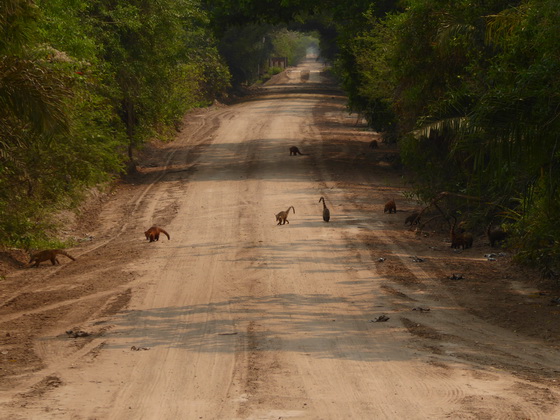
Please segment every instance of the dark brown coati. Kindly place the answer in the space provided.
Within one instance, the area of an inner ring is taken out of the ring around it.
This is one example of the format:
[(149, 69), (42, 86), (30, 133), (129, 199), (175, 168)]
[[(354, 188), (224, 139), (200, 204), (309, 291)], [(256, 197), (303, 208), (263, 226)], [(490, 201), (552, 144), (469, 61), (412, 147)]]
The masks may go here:
[(34, 267), (38, 267), (40, 263), (46, 261), (51, 260), (52, 265), (61, 264), (56, 257), (58, 254), (63, 255), (75, 261), (75, 258), (70, 255), (62, 249), (50, 249), (48, 250), (44, 250), (36, 253), (32, 255), (28, 264), (29, 265), (35, 262)]
[(420, 213), (416, 212), (414, 212), (405, 219), (405, 225), (410, 224), (411, 226), (419, 224), (420, 220)]
[(329, 222), (330, 218), (330, 212), (325, 203), (324, 197), (319, 198), (319, 202), (323, 201), (323, 219), (325, 222)]
[(372, 140), (369, 145), (370, 148), (373, 149), (377, 149), (379, 148), (378, 143), (376, 140)]
[(392, 199), (385, 203), (384, 208), (384, 213), (396, 213), (396, 204), (394, 199)]
[(500, 242), (506, 239), (508, 235), (508, 233), (498, 226), (499, 227), (492, 228), (492, 223), (490, 223), (487, 227), (486, 233), (488, 238), (490, 242), (490, 246), (493, 247), (497, 243), (495, 242)]
[(161, 228), (156, 226), (152, 226), (152, 227), (148, 229), (145, 233), (146, 239), (150, 241), (148, 242), (158, 241), (161, 233), (165, 234), (168, 238), (168, 240), (170, 240), (170, 236), (165, 230)]
[(461, 221), (456, 225), (455, 232), (456, 234), (460, 234), (466, 232), (466, 229), (467, 225), (465, 221)]
[(296, 146), (292, 146), (289, 148), (290, 154), (290, 156), (295, 156), (299, 154), (299, 155), (303, 155), (300, 151), (298, 147)]
[(295, 214), (295, 208), (292, 206), (290, 206), (286, 211), (282, 211), (278, 213), (275, 215), (276, 219), (276, 221), (278, 221), (277, 225), (282, 225), (290, 222), (287, 220), (288, 214), (290, 209), (292, 209), (294, 214)]
[(455, 232), (455, 227), (457, 223), (457, 220), (455, 216), (451, 216), (454, 218), (454, 222), (451, 228), (450, 234), (451, 238), (451, 247), (455, 249), (461, 248), (466, 249), (471, 248), (473, 244), (473, 235), (469, 232), (465, 232), (459, 233)]

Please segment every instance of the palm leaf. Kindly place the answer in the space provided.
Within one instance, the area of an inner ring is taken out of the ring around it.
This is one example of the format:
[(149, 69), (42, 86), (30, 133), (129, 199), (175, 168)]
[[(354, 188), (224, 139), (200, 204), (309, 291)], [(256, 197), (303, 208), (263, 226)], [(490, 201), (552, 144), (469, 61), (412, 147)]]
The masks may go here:
[(520, 22), (524, 18), (526, 13), (523, 6), (519, 7), (514, 7), (506, 9), (497, 14), (486, 16), (488, 21), (486, 29), (485, 40), (487, 44), (502, 44), (506, 38), (519, 28)]
[(445, 24), (439, 28), (435, 41), (436, 46), (441, 50), (446, 51), (453, 51), (456, 47), (455, 41), (459, 38), (467, 40), (471, 44), (475, 44), (477, 31), (476, 27), (470, 24), (458, 23), (454, 23), (450, 24)]
[(2, 0), (0, 3), (0, 52), (9, 52), (19, 51), (29, 41), (30, 35), (30, 27), (29, 23), (35, 19), (38, 8), (32, 0)]
[(468, 117), (463, 116), (461, 117), (453, 117), (442, 119), (421, 125), (421, 127), (410, 132), (415, 138), (426, 137), (430, 137), (431, 133), (436, 131), (440, 133), (445, 132), (460, 133), (472, 133), (481, 130), (473, 125)]
[(35, 132), (48, 134), (65, 130), (67, 126), (66, 116), (64, 110), (64, 99), (69, 95), (69, 91), (61, 77), (52, 70), (33, 61), (20, 59), (12, 56), (0, 57), (0, 115), (9, 116), (14, 119), (18, 119), (29, 124), (29, 128)]

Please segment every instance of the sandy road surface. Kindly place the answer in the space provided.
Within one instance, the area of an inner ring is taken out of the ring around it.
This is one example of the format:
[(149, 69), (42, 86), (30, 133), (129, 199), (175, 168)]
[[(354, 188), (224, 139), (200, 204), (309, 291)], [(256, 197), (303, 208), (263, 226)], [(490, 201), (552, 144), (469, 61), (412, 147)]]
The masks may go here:
[[(259, 94), (233, 106), (221, 106), (188, 116), (185, 128), (174, 143), (152, 148), (145, 155), (141, 175), (106, 198), (89, 229), (95, 239), (73, 250), (79, 260), (15, 272), (4, 279), (0, 307), (0, 350), (4, 382), (0, 394), (1, 419), (408, 419), (560, 419), (559, 391), (558, 310), (543, 304), (534, 290), (516, 280), (517, 270), (490, 268), (480, 257), (491, 248), (481, 243), (465, 253), (453, 253), (441, 237), (418, 237), (403, 227), (404, 216), (415, 206), (399, 195), (403, 188), (394, 170), (378, 161), (392, 154), (391, 149), (368, 150), (371, 134), (356, 127), (344, 109), (344, 97), (322, 81), (321, 66), (311, 61), (280, 76)], [(515, 326), (486, 315), (495, 305), (487, 302), (489, 281), (499, 278), (507, 283), (495, 281), (490, 298), (510, 297), (511, 314), (539, 309), (550, 322), (548, 335), (531, 336), (529, 327), (520, 333)], [(149, 245), (141, 233), (153, 223), (163, 225), (172, 236)], [(288, 225), (276, 226), (273, 214), (294, 205)], [(443, 281), (456, 269), (465, 272), (470, 284)], [(320, 196), (324, 196), (333, 216), (329, 224), (321, 220)], [(383, 214), (383, 202), (396, 196), (399, 213)], [(287, 156), (290, 145), (298, 145), (305, 156)], [(69, 332), (86, 331), (87, 337), (74, 337)], [(371, 322), (384, 313), (389, 321)], [(485, 274), (484, 285), (472, 279)], [(426, 313), (412, 308), (430, 308)]]

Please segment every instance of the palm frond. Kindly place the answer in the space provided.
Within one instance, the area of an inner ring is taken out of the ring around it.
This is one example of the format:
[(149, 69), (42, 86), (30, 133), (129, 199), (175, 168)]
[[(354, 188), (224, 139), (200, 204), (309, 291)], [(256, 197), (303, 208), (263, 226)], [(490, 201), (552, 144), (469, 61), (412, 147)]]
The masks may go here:
[(32, 0), (2, 0), (0, 3), (0, 51), (4, 52), (11, 51), (11, 52), (20, 50), (22, 46), (26, 44), (29, 40), (30, 27), (28, 23), (35, 19), (38, 8)]
[(518, 7), (514, 7), (506, 9), (497, 14), (486, 16), (487, 22), (485, 41), (488, 44), (501, 44), (514, 30), (518, 29), (520, 22), (525, 17), (526, 13), (523, 6)]
[(65, 130), (67, 126), (66, 115), (64, 111), (64, 99), (69, 95), (69, 91), (61, 77), (56, 73), (34, 61), (20, 59), (12, 56), (0, 57), (0, 114), (19, 119), (30, 124), (30, 129), (36, 132), (47, 133)]
[(445, 51), (452, 51), (456, 46), (456, 40), (460, 38), (466, 40), (471, 44), (475, 44), (477, 28), (471, 24), (459, 23), (454, 23), (452, 24), (446, 24), (440, 27), (436, 37), (435, 44), (438, 49)]
[(481, 130), (473, 125), (468, 117), (463, 116), (461, 117), (454, 117), (442, 119), (421, 125), (421, 127), (410, 132), (415, 138), (426, 137), (430, 137), (431, 133), (436, 131), (440, 133), (445, 132), (452, 132), (456, 133), (460, 132), (465, 133), (469, 132), (470, 133)]

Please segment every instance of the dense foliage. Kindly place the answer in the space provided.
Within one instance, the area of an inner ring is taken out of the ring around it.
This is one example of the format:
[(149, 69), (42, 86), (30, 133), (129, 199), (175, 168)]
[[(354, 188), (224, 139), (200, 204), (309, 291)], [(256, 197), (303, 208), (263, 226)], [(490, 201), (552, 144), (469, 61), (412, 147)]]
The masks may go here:
[(303, 33), (298, 31), (288, 30), (285, 26), (262, 23), (254, 23), (241, 26), (233, 26), (224, 32), (219, 47), (220, 52), (229, 66), (234, 84), (244, 84), (253, 83), (271, 73), (274, 69), (270, 68), (269, 57), (283, 57), (287, 59), (288, 65), (292, 66), (298, 64), (306, 55), (309, 48), (318, 51), (318, 39), (316, 35)]
[(229, 86), (229, 72), (219, 55), (209, 29), (209, 19), (195, 0), (6, 0), (0, 4), (0, 233), (4, 244), (26, 247), (35, 246), (47, 236), (51, 212), (77, 199), (85, 188), (108, 180), (128, 166), (133, 169), (133, 151), (150, 137), (168, 137), (188, 108), (208, 104)]
[(514, 234), (510, 243), (518, 250), (518, 258), (535, 263), (549, 274), (560, 274), (560, 226), (556, 220), (560, 210), (559, 98), (560, 66), (560, 10), (554, 0), (494, 1), (448, 0), (409, 0), (400, 3), (405, 7), (381, 18), (366, 13), (369, 22), (345, 44), (346, 52), (357, 65), (353, 68), (339, 66), (339, 72), (350, 87), (350, 105), (366, 113), (372, 126), (384, 132), (387, 139), (399, 139), (404, 163), (415, 171), (418, 191), (423, 198), (431, 198), (440, 191), (451, 191), (479, 198), (478, 214), (506, 224)]

